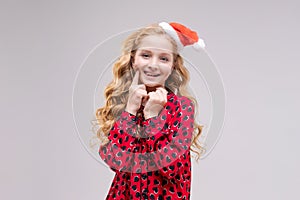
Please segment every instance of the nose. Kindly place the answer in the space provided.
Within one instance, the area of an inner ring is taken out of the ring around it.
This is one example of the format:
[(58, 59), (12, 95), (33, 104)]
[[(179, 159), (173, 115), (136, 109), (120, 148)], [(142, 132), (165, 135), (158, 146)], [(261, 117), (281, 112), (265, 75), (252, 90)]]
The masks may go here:
[(158, 63), (159, 65), (158, 61), (158, 57), (157, 59), (154, 55), (149, 62), (149, 67), (152, 68), (158, 68)]

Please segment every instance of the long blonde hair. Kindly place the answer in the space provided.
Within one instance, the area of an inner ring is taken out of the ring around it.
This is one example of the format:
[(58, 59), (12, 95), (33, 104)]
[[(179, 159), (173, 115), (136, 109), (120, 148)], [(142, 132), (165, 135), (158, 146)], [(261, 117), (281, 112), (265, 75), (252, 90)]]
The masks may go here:
[[(106, 100), (106, 102), (104, 106), (97, 109), (95, 115), (96, 115), (96, 119), (93, 124), (93, 130), (96, 131), (96, 137), (104, 144), (108, 142), (108, 134), (116, 119), (122, 112), (124, 110), (128, 100), (129, 88), (132, 82), (133, 76), (132, 77), (133, 71), (132, 65), (135, 53), (142, 39), (147, 36), (152, 35), (161, 35), (166, 37), (172, 44), (174, 48), (174, 52), (177, 52), (177, 46), (174, 40), (168, 35), (165, 32), (161, 27), (156, 24), (152, 24), (133, 33), (123, 42), (122, 49), (122, 53), (118, 60), (114, 63), (113, 70), (113, 80), (109, 83), (104, 92)], [(195, 115), (197, 112), (197, 107), (198, 107), (196, 99), (190, 95), (187, 89), (187, 85), (189, 81), (189, 72), (183, 64), (183, 59), (178, 53), (174, 53), (174, 67), (172, 72), (165, 83), (165, 87), (180, 96), (184, 96), (192, 100), (195, 106)], [(200, 144), (198, 140), (199, 136), (201, 135), (203, 126), (201, 126), (194, 121), (194, 129), (191, 150), (192, 151), (197, 154), (196, 159), (197, 161), (205, 150)], [(97, 125), (98, 129), (94, 129)]]

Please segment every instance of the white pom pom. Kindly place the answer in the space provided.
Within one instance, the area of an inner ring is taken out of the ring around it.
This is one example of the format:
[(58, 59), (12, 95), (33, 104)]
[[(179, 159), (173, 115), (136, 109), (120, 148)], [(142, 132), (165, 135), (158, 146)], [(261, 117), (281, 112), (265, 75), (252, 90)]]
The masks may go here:
[(205, 44), (203, 40), (199, 38), (197, 43), (194, 43), (193, 46), (196, 50), (200, 50), (205, 48)]

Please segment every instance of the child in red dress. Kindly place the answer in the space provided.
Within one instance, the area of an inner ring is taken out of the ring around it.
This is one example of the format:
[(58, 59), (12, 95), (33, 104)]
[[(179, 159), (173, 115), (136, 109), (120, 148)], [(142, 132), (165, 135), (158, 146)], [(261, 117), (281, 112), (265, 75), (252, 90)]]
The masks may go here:
[(196, 100), (189, 94), (186, 88), (189, 80), (188, 70), (184, 67), (182, 57), (178, 54), (185, 45), (196, 45), (204, 47), (203, 41), (199, 39), (196, 33), (177, 23), (169, 24), (164, 22), (145, 27), (131, 34), (124, 43), (121, 57), (113, 66), (114, 79), (105, 89), (106, 105), (96, 111), (96, 116), (100, 126), (98, 137), (103, 141), (99, 149), (99, 155), (116, 174), (106, 199), (122, 200), (143, 199), (177, 199), (190, 199), (191, 185), (191, 151), (196, 152), (199, 159), (201, 147), (196, 140), (201, 134), (202, 127), (194, 121)]

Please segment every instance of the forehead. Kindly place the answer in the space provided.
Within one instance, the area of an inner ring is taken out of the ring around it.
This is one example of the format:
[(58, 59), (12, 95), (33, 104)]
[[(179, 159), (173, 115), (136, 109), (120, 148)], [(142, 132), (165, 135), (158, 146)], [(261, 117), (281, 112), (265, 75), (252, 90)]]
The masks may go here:
[(172, 54), (174, 50), (172, 43), (163, 35), (151, 35), (143, 38), (138, 46), (138, 50), (143, 50), (141, 49), (148, 50), (152, 50), (161, 52), (170, 53)]

